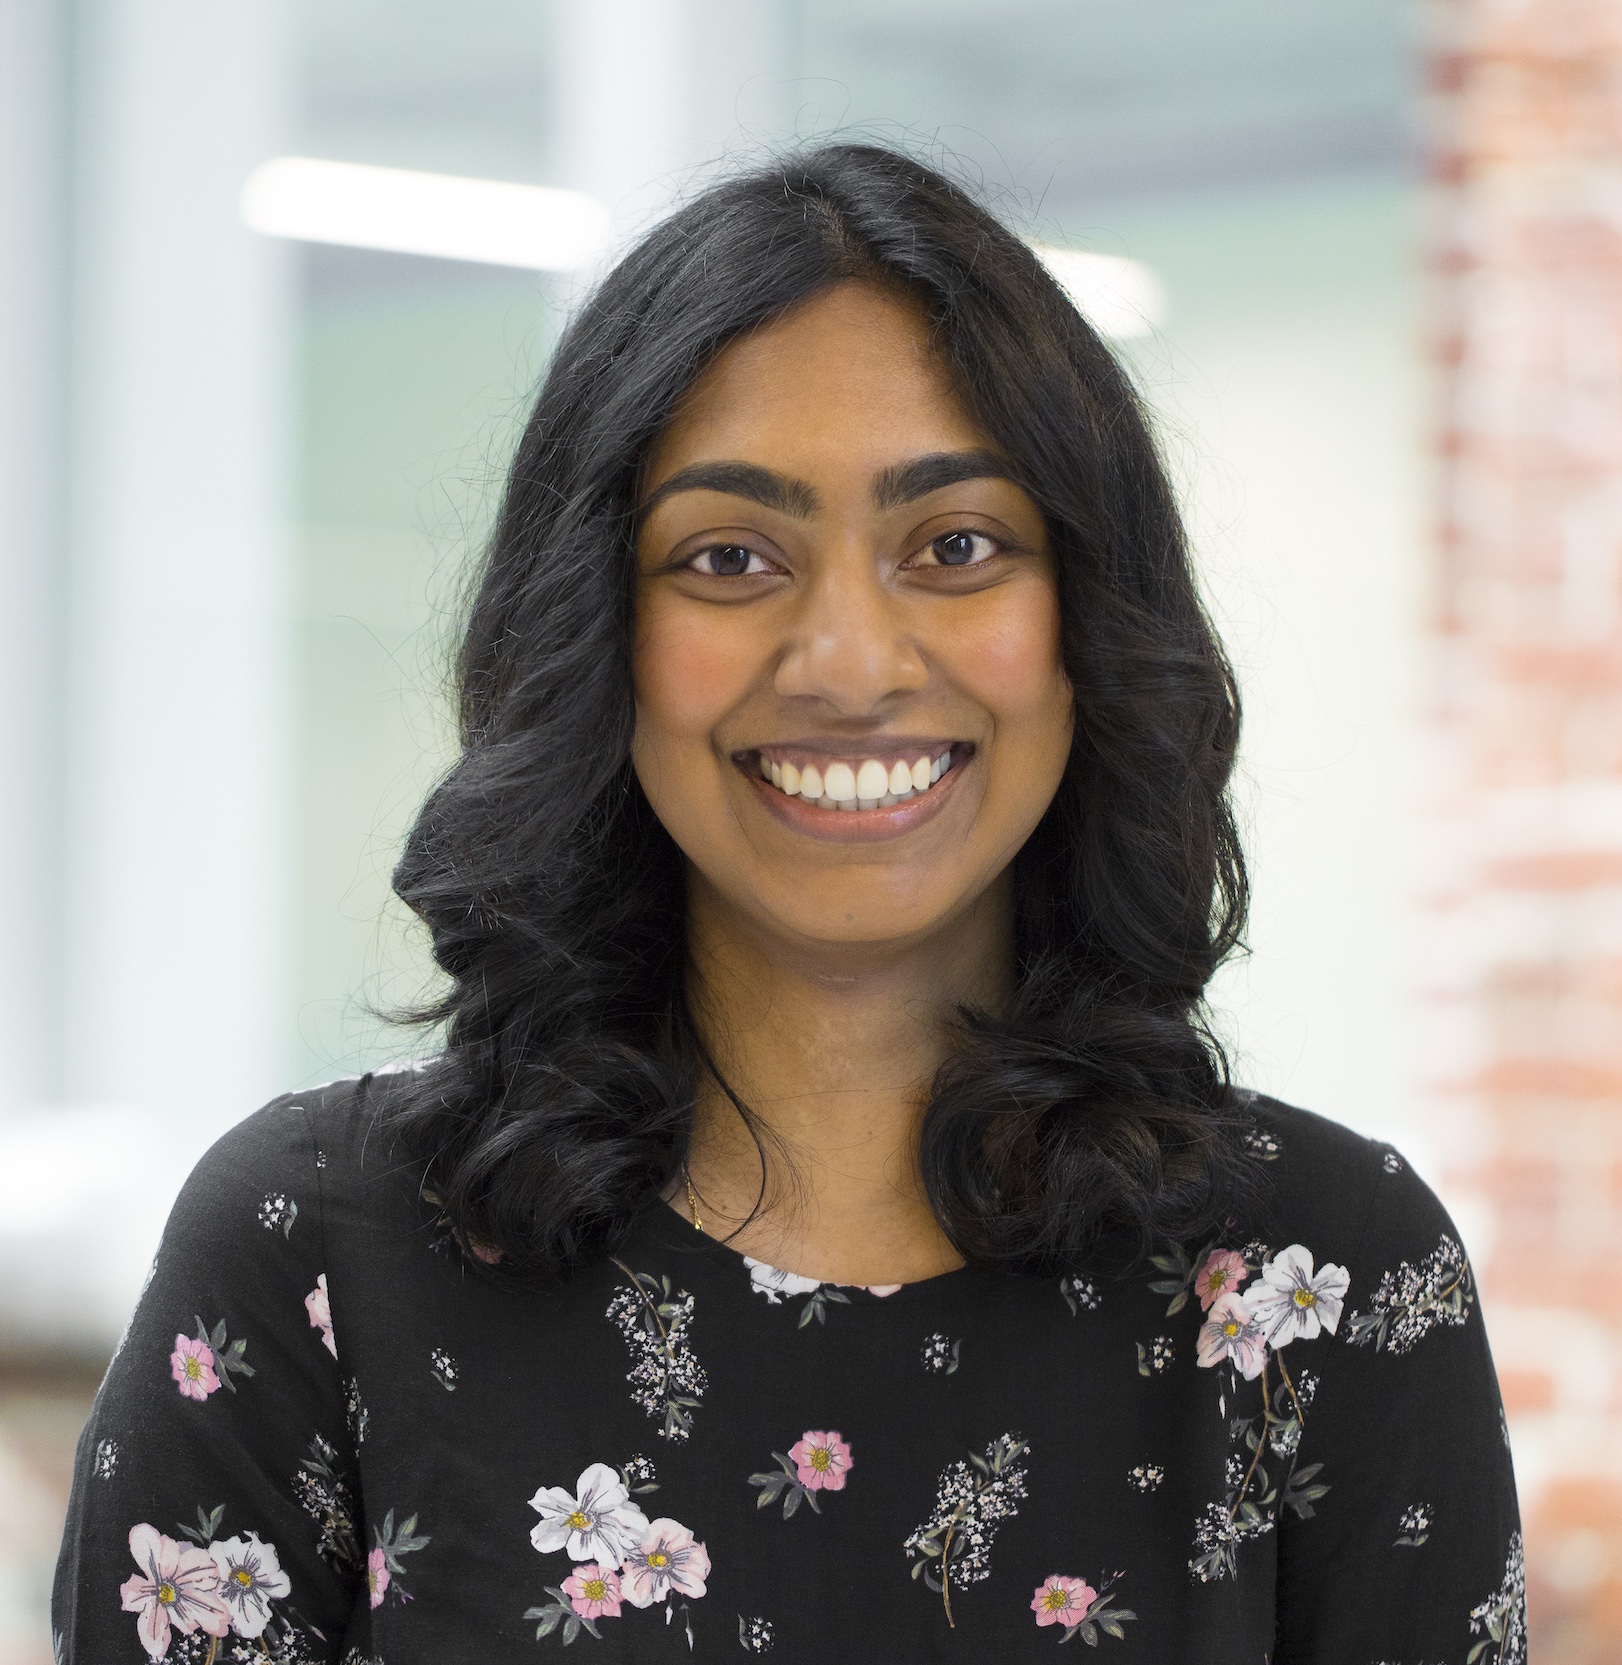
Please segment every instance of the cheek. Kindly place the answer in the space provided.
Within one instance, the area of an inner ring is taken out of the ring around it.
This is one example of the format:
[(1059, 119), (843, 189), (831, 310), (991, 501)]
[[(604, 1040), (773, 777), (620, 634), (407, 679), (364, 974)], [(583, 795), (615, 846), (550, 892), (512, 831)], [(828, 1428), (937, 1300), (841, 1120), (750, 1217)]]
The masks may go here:
[(654, 607), (639, 617), (633, 640), (632, 669), (639, 742), (660, 744), (705, 741), (714, 724), (734, 705), (749, 681), (749, 665), (734, 632), (711, 627), (685, 610)]
[(1021, 750), (1028, 741), (1044, 746), (1062, 734), (1067, 744), (1071, 720), (1071, 693), (1063, 670), (1057, 598), (1049, 584), (1022, 586), (1017, 594), (994, 597), (1002, 603), (968, 625), (953, 643), (958, 681), (992, 713), (999, 730), (999, 750), (1011, 742)]

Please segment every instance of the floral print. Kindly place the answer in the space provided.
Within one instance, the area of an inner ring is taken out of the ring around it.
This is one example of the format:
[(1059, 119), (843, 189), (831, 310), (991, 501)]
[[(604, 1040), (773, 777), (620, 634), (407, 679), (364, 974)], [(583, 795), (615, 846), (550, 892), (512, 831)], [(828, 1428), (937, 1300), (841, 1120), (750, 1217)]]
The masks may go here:
[(788, 1297), (807, 1297), (798, 1317), (798, 1327), (804, 1328), (813, 1321), (824, 1323), (830, 1305), (851, 1305), (845, 1287), (863, 1289), (872, 1296), (886, 1298), (900, 1291), (905, 1286), (898, 1284), (841, 1286), (785, 1271), (746, 1255), (742, 1259), (750, 1274), (751, 1288), (773, 1305), (784, 1304)]
[(603, 1463), (594, 1463), (580, 1474), (573, 1494), (562, 1487), (540, 1488), (530, 1500), (530, 1506), (542, 1517), (529, 1533), (534, 1549), (543, 1554), (565, 1549), (573, 1561), (600, 1560), (617, 1567), (631, 1548), (639, 1544), (649, 1528), (644, 1512), (632, 1502), (620, 1472)]
[(1031, 1602), (1038, 1627), (1070, 1622), (1068, 1615), (1082, 1615), (1097, 1593), (1082, 1580), (1052, 1574), (1036, 1591)]
[(110, 1438), (103, 1438), (97, 1442), (92, 1465), (92, 1472), (96, 1479), (111, 1480), (116, 1475), (120, 1453), (120, 1448), (117, 1442)]
[(1096, 1311), (1102, 1305), (1102, 1299), (1094, 1282), (1088, 1277), (1078, 1274), (1071, 1274), (1060, 1279), (1059, 1285), (1060, 1293), (1073, 1317), (1084, 1311)]
[(131, 1528), (128, 1539), (130, 1553), (141, 1571), (127, 1579), (120, 1590), (123, 1611), (137, 1614), (137, 1635), (150, 1658), (159, 1660), (168, 1652), (172, 1629), (188, 1635), (200, 1628), (217, 1639), (230, 1633), (231, 1615), (219, 1593), (220, 1572), (208, 1550), (178, 1543), (147, 1523)]
[(220, 1594), (230, 1615), (232, 1629), (239, 1635), (251, 1639), (259, 1638), (272, 1618), (271, 1601), (289, 1595), (292, 1581), (281, 1567), (275, 1546), (262, 1542), (255, 1532), (210, 1544), (207, 1549), (218, 1570)]
[(441, 1348), (431, 1349), (429, 1357), (430, 1371), (437, 1383), (447, 1392), (455, 1392), (458, 1376), (458, 1367), (454, 1358)]
[(1154, 1338), (1147, 1347), (1141, 1342), (1137, 1344), (1137, 1366), (1139, 1375), (1146, 1377), (1163, 1374), (1175, 1360), (1176, 1352), (1175, 1341), (1171, 1336), (1162, 1335)]
[(943, 1333), (937, 1331), (926, 1338), (922, 1351), (922, 1364), (927, 1371), (937, 1374), (951, 1374), (956, 1372), (960, 1365), (961, 1339), (953, 1340)]
[(795, 1464), (799, 1483), (809, 1491), (828, 1490), (843, 1490), (845, 1483), (845, 1476), (852, 1466), (850, 1446), (835, 1432), (807, 1431), (790, 1449), (789, 1455)]
[(525, 1610), (525, 1619), (536, 1624), (537, 1641), (559, 1630), (565, 1646), (584, 1630), (600, 1638), (596, 1620), (621, 1617), (623, 1603), (640, 1610), (665, 1602), (667, 1623), (674, 1619), (676, 1597), (680, 1599), (689, 1648), (695, 1639), (685, 1603), (704, 1597), (712, 1563), (705, 1545), (683, 1524), (666, 1516), (650, 1521), (631, 1500), (629, 1482), (636, 1479), (639, 1491), (657, 1490), (647, 1459), (633, 1459), (624, 1471), (596, 1462), (580, 1474), (573, 1494), (562, 1487), (541, 1488), (529, 1502), (542, 1518), (529, 1534), (533, 1547), (543, 1555), (565, 1550), (576, 1566), (558, 1586), (544, 1587), (552, 1602)]
[(1247, 1303), (1251, 1314), (1264, 1331), (1269, 1345), (1276, 1349), (1296, 1340), (1312, 1340), (1323, 1329), (1335, 1334), (1350, 1280), (1346, 1268), (1327, 1263), (1315, 1273), (1312, 1256), (1303, 1245), (1295, 1244), (1279, 1252), (1262, 1267), (1261, 1284), (1249, 1293)]
[(637, 1608), (647, 1608), (675, 1594), (697, 1600), (706, 1593), (705, 1581), (712, 1569), (705, 1545), (696, 1542), (692, 1532), (673, 1519), (661, 1518), (650, 1522), (641, 1543), (626, 1555), (621, 1571), (622, 1586), (626, 1599)]
[(1165, 1477), (1165, 1470), (1158, 1465), (1146, 1463), (1134, 1466), (1128, 1473), (1128, 1484), (1134, 1490), (1145, 1493), (1157, 1490)]
[(1029, 1445), (1019, 1434), (1005, 1433), (988, 1445), (983, 1456), (972, 1451), (966, 1460), (953, 1461), (941, 1474), (935, 1505), (929, 1519), (916, 1528), (902, 1546), (909, 1559), (915, 1558), (911, 1575), (941, 1595), (948, 1625), (955, 1627), (951, 1603), (952, 1588), (979, 1583), (989, 1576), (991, 1550), (1001, 1522), (1018, 1514), (1018, 1502), (1027, 1496), (1027, 1470), (1019, 1460), (1029, 1454)]
[(738, 1634), (740, 1645), (747, 1653), (764, 1654), (772, 1650), (775, 1640), (775, 1629), (772, 1623), (763, 1617), (747, 1617), (738, 1615)]
[(584, 1620), (619, 1616), (621, 1608), (619, 1581), (616, 1573), (593, 1562), (575, 1568), (571, 1576), (563, 1581), (561, 1589), (574, 1612)]
[(809, 1504), (814, 1512), (821, 1512), (816, 1495), (820, 1491), (844, 1490), (846, 1475), (853, 1466), (850, 1445), (835, 1431), (808, 1430), (786, 1453), (773, 1451), (773, 1455), (779, 1466), (778, 1470), (750, 1475), (749, 1485), (759, 1488), (757, 1507), (764, 1508), (783, 1497), (783, 1519), (791, 1519), (803, 1501)]
[(1498, 1590), (1475, 1607), (1470, 1614), (1470, 1632), (1479, 1638), (1465, 1655), (1467, 1665), (1526, 1665), (1527, 1653), (1525, 1572), (1522, 1534), (1517, 1530), (1512, 1534), (1503, 1577)]
[(170, 1359), (171, 1374), (182, 1396), (202, 1402), (222, 1385), (214, 1367), (214, 1355), (206, 1340), (195, 1340), (178, 1333), (175, 1338), (175, 1347)]
[(1234, 1294), (1250, 1274), (1250, 1269), (1241, 1253), (1227, 1249), (1213, 1249), (1207, 1255), (1195, 1276), (1194, 1289), (1203, 1311), (1209, 1311), (1217, 1299)]
[(1038, 1627), (1061, 1625), (1065, 1627), (1059, 1642), (1068, 1642), (1079, 1634), (1088, 1646), (1097, 1646), (1100, 1633), (1118, 1640), (1125, 1640), (1123, 1624), (1137, 1617), (1132, 1610), (1111, 1606), (1108, 1595), (1122, 1575), (1100, 1580), (1102, 1588), (1097, 1590), (1083, 1579), (1054, 1574), (1049, 1576), (1036, 1590), (1029, 1604)]
[(1351, 1314), (1347, 1338), (1355, 1345), (1373, 1344), (1375, 1349), (1403, 1355), (1437, 1327), (1464, 1325), (1475, 1298), (1471, 1267), (1459, 1243), (1444, 1233), (1436, 1250), (1417, 1266), (1403, 1260), (1394, 1271), (1383, 1272), (1368, 1312)]
[(1267, 1343), (1261, 1325), (1252, 1315), (1242, 1299), (1232, 1294), (1222, 1296), (1211, 1308), (1209, 1320), (1201, 1327), (1197, 1347), (1197, 1360), (1200, 1367), (1210, 1368), (1225, 1362), (1231, 1364), (1245, 1379), (1250, 1380), (1260, 1374), (1266, 1359)]
[(413, 1512), (396, 1528), (394, 1508), (389, 1508), (381, 1525), (374, 1527), (374, 1546), (367, 1556), (367, 1579), (370, 1607), (376, 1610), (388, 1595), (399, 1603), (411, 1599), (401, 1579), (404, 1568), (401, 1557), (420, 1551), (432, 1541), (429, 1537), (416, 1532), (417, 1514)]
[(323, 1271), (318, 1277), (315, 1288), (306, 1295), (304, 1302), (311, 1327), (320, 1330), (323, 1344), (336, 1360), (337, 1356), (326, 1275)]
[(1433, 1512), (1428, 1504), (1414, 1504), (1403, 1511), (1398, 1522), (1398, 1535), (1394, 1541), (1394, 1547), (1420, 1547), (1426, 1542), (1434, 1520)]
[(694, 1298), (686, 1291), (674, 1291), (670, 1277), (634, 1272), (617, 1260), (613, 1262), (631, 1285), (613, 1295), (605, 1315), (621, 1331), (634, 1361), (626, 1379), (632, 1387), (632, 1398), (650, 1417), (661, 1418), (660, 1436), (674, 1443), (684, 1443), (691, 1434), (694, 1414), (707, 1388), (707, 1375), (693, 1352), (687, 1335), (694, 1318)]
[(320, 1559), (339, 1570), (359, 1572), (362, 1558), (356, 1526), (353, 1492), (348, 1479), (337, 1470), (338, 1452), (321, 1434), (315, 1434), (292, 1480), (292, 1492), (303, 1510), (319, 1524), (316, 1551)]
[(268, 1231), (275, 1232), (279, 1230), (285, 1238), (289, 1238), (299, 1213), (297, 1203), (283, 1192), (267, 1192), (258, 1209), (259, 1224)]

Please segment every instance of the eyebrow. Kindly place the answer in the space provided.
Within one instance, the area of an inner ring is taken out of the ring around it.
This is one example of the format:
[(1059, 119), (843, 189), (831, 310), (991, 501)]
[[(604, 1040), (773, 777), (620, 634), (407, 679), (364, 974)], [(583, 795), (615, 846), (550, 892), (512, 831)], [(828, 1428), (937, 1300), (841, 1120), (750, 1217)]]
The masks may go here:
[(947, 486), (971, 480), (991, 478), (1013, 479), (1013, 470), (1006, 460), (987, 450), (969, 450), (928, 454), (881, 471), (874, 482), (873, 495), (876, 506), (882, 509), (895, 508)]
[[(741, 497), (798, 519), (808, 519), (818, 512), (822, 504), (814, 488), (807, 483), (755, 464), (735, 460), (690, 464), (662, 483), (640, 508), (642, 518), (669, 497), (684, 492), (705, 490)], [(873, 500), (880, 510), (898, 507), (950, 485), (982, 478), (1013, 479), (1011, 464), (991, 451), (975, 449), (927, 454), (882, 470), (874, 479)]]
[(642, 506), (640, 513), (644, 517), (668, 497), (684, 492), (706, 490), (745, 498), (798, 519), (810, 518), (821, 507), (818, 495), (810, 485), (757, 465), (736, 461), (719, 461), (691, 465), (678, 471), (656, 489)]

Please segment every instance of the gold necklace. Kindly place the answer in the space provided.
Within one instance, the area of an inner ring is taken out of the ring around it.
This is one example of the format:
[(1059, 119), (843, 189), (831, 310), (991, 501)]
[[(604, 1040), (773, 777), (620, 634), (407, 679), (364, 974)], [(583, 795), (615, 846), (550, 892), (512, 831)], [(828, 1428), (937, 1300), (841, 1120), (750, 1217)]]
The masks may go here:
[(684, 1175), (686, 1190), (694, 1231), (702, 1232), (703, 1226), (694, 1189), (689, 1170), (684, 1167)]

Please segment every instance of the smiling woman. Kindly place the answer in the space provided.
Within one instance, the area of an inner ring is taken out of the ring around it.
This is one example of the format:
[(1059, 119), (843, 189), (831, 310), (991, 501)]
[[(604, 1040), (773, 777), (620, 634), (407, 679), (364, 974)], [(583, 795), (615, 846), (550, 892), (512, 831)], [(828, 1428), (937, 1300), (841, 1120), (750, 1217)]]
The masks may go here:
[(281, 1100), (225, 1138), (191, 1179), (85, 1437), (56, 1595), (61, 1657), (372, 1661), (511, 1657), (580, 1640), (618, 1660), (772, 1652), (794, 1661), (1034, 1658), (1071, 1639), (1150, 1661), (1522, 1660), (1520, 1543), (1498, 1400), (1467, 1259), (1445, 1214), (1393, 1151), (1229, 1085), (1199, 1001), (1243, 922), (1245, 879), (1226, 793), (1239, 725), (1232, 675), (1200, 607), (1176, 510), (1133, 390), (1032, 253), (952, 183), (901, 155), (835, 146), (715, 188), (647, 237), (588, 300), (560, 345), (514, 465), (461, 655), (462, 756), (425, 805), (395, 876), (447, 974), (445, 1049), (419, 1069)]

